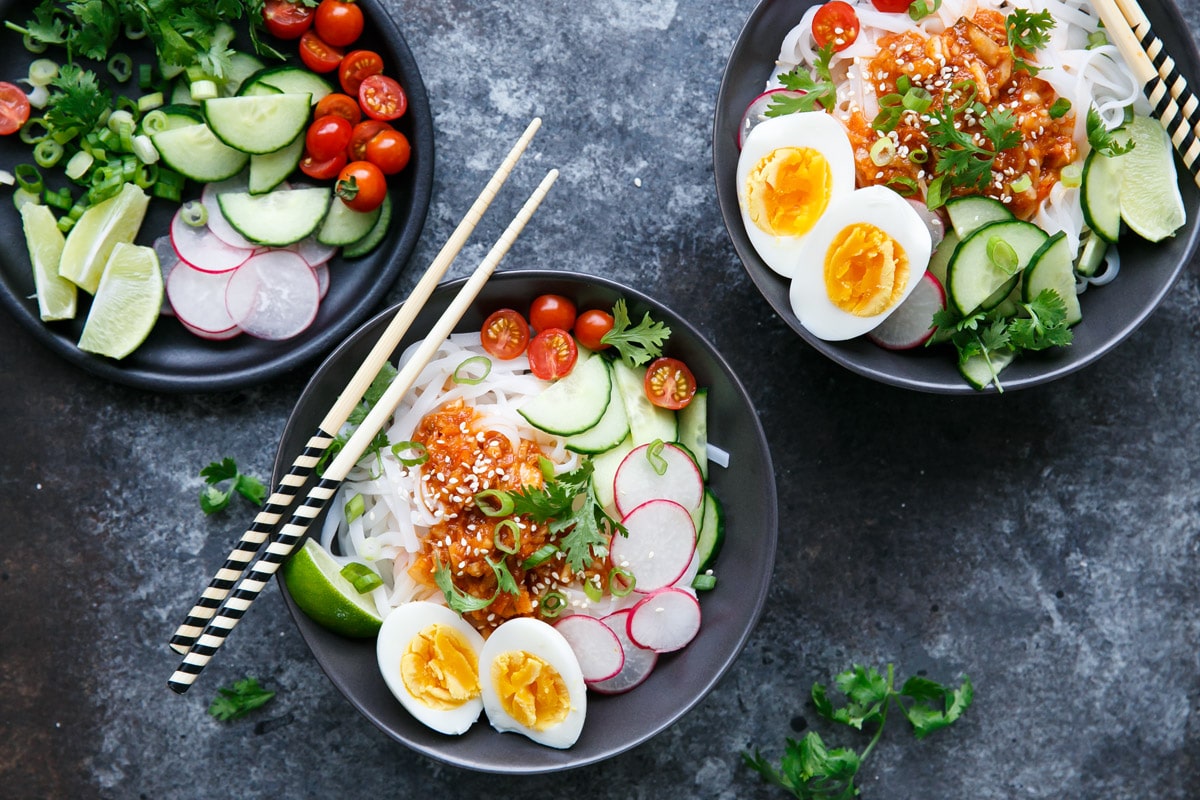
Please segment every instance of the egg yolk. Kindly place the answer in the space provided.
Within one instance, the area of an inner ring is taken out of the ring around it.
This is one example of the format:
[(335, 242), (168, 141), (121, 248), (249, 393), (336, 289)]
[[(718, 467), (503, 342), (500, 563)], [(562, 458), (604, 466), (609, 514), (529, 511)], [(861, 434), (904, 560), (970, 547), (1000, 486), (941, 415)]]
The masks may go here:
[(536, 730), (546, 730), (564, 721), (570, 710), (570, 697), (564, 680), (555, 668), (535, 655), (522, 651), (509, 651), (499, 655), (493, 662), (492, 677), (502, 707), (519, 725)]
[(830, 165), (826, 158), (816, 149), (805, 147), (788, 147), (774, 150), (759, 162), (747, 177), (746, 194), (747, 213), (758, 227), (769, 234), (784, 236), (800, 236), (808, 233), (829, 205), (833, 181)]
[(413, 697), (432, 709), (447, 710), (455, 708), (480, 695), (477, 655), (462, 635), (451, 626), (432, 624), (423, 629), (411, 639), (401, 659), (401, 677), (406, 688)]
[(868, 223), (854, 223), (842, 229), (834, 238), (826, 253), (824, 268), (824, 279), (829, 298), (839, 308), (857, 316), (873, 316), (890, 308), (901, 296), (908, 282), (909, 264), (903, 248), (886, 232)]

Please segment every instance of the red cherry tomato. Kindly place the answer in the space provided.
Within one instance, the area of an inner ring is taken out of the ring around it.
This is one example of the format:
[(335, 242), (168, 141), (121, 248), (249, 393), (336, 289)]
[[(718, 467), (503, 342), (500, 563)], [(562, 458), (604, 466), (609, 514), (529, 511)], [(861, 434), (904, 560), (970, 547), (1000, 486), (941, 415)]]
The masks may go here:
[(817, 11), (812, 22), (812, 31), (815, 42), (820, 48), (832, 43), (833, 51), (840, 51), (851, 45), (857, 37), (861, 26), (854, 8), (842, 0), (829, 0)]
[(382, 73), (383, 69), (383, 59), (377, 52), (366, 50), (355, 50), (346, 54), (342, 60), (339, 69), (339, 80), (344, 91), (352, 97), (357, 97), (359, 93), (359, 87), (364, 79), (370, 76)]
[(299, 163), (299, 167), (304, 174), (315, 180), (329, 180), (337, 177), (342, 168), (347, 165), (347, 155), (343, 152), (339, 152), (331, 158), (322, 160), (315, 159), (311, 154), (306, 153)]
[(343, 60), (343, 51), (325, 42), (312, 30), (308, 30), (300, 37), (299, 52), (301, 59), (305, 66), (314, 72), (325, 73), (338, 69)]
[(322, 161), (332, 158), (337, 154), (345, 151), (350, 142), (353, 128), (352, 124), (343, 117), (331, 114), (319, 117), (310, 125), (306, 133), (306, 138), (305, 142), (307, 151), (315, 160)]
[(0, 82), (0, 135), (7, 135), (17, 132), (29, 118), (31, 110), (29, 101), (25, 93), (16, 85), (6, 82)]
[(389, 128), (378, 133), (367, 142), (366, 149), (366, 159), (378, 166), (385, 175), (395, 174), (403, 170), (407, 165), (411, 156), (411, 146), (406, 136), (402, 133)]
[(342, 93), (332, 92), (317, 102), (314, 111), (314, 118), (332, 115), (342, 117), (354, 125), (358, 124), (361, 120), (362, 114), (356, 99)]
[(576, 308), (573, 302), (567, 298), (557, 294), (546, 294), (536, 297), (530, 306), (529, 320), (533, 329), (537, 331), (544, 331), (552, 328), (556, 328), (568, 331), (574, 327), (576, 318)]
[(350, 160), (363, 160), (367, 159), (366, 148), (369, 141), (382, 131), (389, 130), (395, 130), (387, 123), (382, 121), (366, 119), (354, 126), (347, 154)]
[(340, 0), (322, 0), (317, 7), (313, 23), (315, 29), (324, 41), (335, 46), (347, 46), (357, 40), (362, 33), (364, 26), (363, 13), (357, 3)]
[(501, 360), (507, 360), (515, 358), (524, 352), (529, 341), (529, 331), (528, 324), (520, 313), (511, 309), (501, 309), (494, 312), (486, 318), (481, 329), (481, 344), (488, 353)]
[(872, 3), (877, 10), (887, 13), (903, 13), (907, 12), (911, 4), (911, 0), (872, 0)]
[(335, 188), (335, 192), (349, 208), (363, 212), (373, 211), (381, 205), (387, 192), (386, 178), (379, 168), (368, 161), (356, 161), (346, 164), (339, 173)]
[(545, 380), (555, 380), (565, 376), (571, 372), (578, 358), (578, 351), (574, 339), (567, 331), (557, 328), (548, 328), (539, 333), (529, 342), (528, 355), (531, 370), (536, 377)]
[(602, 337), (610, 331), (615, 323), (613, 317), (605, 311), (595, 309), (586, 311), (578, 315), (574, 327), (574, 333), (580, 344), (592, 351), (602, 350), (611, 346), (601, 341)]
[(265, 26), (272, 35), (280, 39), (293, 40), (302, 36), (312, 25), (314, 14), (313, 9), (291, 0), (265, 0), (262, 13)]
[(649, 363), (644, 381), (645, 394), (654, 405), (667, 409), (676, 410), (684, 407), (690, 402), (696, 391), (696, 382), (692, 373), (682, 361), (668, 357), (661, 357)]
[(358, 91), (359, 103), (366, 115), (374, 119), (385, 120), (394, 120), (403, 116), (407, 108), (407, 96), (400, 84), (392, 78), (379, 74), (369, 76), (362, 81)]

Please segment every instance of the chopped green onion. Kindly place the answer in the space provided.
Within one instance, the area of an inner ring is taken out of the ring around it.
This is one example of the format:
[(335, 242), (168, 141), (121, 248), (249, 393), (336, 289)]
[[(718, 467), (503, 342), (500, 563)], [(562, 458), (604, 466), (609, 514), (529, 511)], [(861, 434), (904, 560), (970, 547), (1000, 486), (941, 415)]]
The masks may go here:
[(543, 617), (550, 618), (554, 618), (560, 615), (567, 605), (567, 601), (564, 595), (555, 589), (544, 594), (541, 598), (540, 603), (541, 613)]
[(42, 177), (35, 166), (27, 163), (17, 165), (14, 169), (14, 173), (18, 186), (22, 189), (33, 194), (40, 194), (44, 186)]
[(200, 200), (190, 200), (181, 206), (181, 219), (188, 225), (194, 227), (200, 227), (206, 225), (208, 215), (206, 206)]
[(64, 187), (57, 191), (52, 191), (48, 189), (44, 192), (44, 200), (47, 205), (65, 212), (69, 210), (73, 205), (74, 201), (70, 194), (69, 190)]
[(168, 123), (168, 119), (165, 113), (159, 109), (155, 109), (148, 112), (140, 121), (140, 126), (143, 134), (152, 135), (166, 130)]
[(152, 92), (139, 97), (137, 101), (137, 107), (139, 112), (146, 112), (161, 107), (164, 103), (164, 97), (162, 92)]
[(184, 180), (183, 176), (172, 170), (160, 169), (157, 180), (151, 189), (153, 196), (175, 202), (181, 201)]
[(1060, 179), (1065, 188), (1076, 188), (1082, 185), (1082, 167), (1076, 163), (1072, 163), (1062, 168), (1060, 172)]
[(539, 469), (545, 481), (552, 481), (555, 479), (556, 469), (554, 462), (544, 456), (538, 455), (538, 463)]
[(942, 0), (913, 0), (908, 9), (908, 14), (913, 21), (918, 21), (938, 11), (941, 5)]
[(696, 575), (692, 582), (692, 587), (698, 591), (707, 591), (713, 589), (716, 584), (716, 578), (714, 575), (705, 573)]
[(1019, 258), (1014, 248), (998, 236), (992, 236), (987, 242), (986, 252), (989, 259), (994, 265), (1009, 275), (1015, 274), (1020, 266)]
[(892, 107), (888, 108), (881, 108), (879, 113), (872, 122), (872, 128), (877, 131), (885, 132), (889, 132), (895, 129), (899, 122), (902, 112), (899, 107)]
[(124, 30), (124, 34), (127, 39), (135, 41), (144, 38), (147, 34), (144, 28), (138, 23), (126, 23)]
[[(391, 453), (405, 466), (418, 466), (425, 463), (429, 458), (427, 448), (422, 443), (413, 441), (404, 441), (391, 446)], [(196, 224), (207, 224), (207, 212), (205, 212), (205, 222)], [(411, 455), (403, 455), (407, 453)]]
[(651, 443), (648, 447), (646, 453), (647, 460), (651, 467), (657, 475), (664, 475), (668, 465), (666, 459), (661, 455), (666, 444), (660, 439)]
[(155, 164), (159, 159), (159, 153), (153, 144), (149, 136), (142, 134), (132, 137), (132, 151), (143, 164)]
[(1020, 194), (1029, 190), (1032, 186), (1032, 180), (1030, 174), (1023, 174), (1017, 179), (1011, 182), (1009, 185), (1010, 190), (1015, 194)]
[(51, 168), (58, 164), (64, 153), (62, 145), (52, 139), (44, 139), (35, 146), (33, 153), (34, 159), (38, 166), (45, 168)]
[(36, 54), (40, 54), (44, 52), (49, 48), (46, 42), (34, 38), (27, 33), (22, 36), (22, 41), (23, 45), (28, 52)]
[(1054, 103), (1049, 107), (1048, 113), (1051, 119), (1058, 119), (1066, 115), (1071, 109), (1071, 104), (1069, 100), (1060, 97), (1056, 99)]
[(621, 567), (614, 567), (610, 572), (608, 577), (609, 591), (615, 597), (624, 597), (631, 593), (635, 587), (636, 583), (636, 579), (630, 571)]
[[(492, 367), (492, 361), (486, 356), (478, 355), (467, 358), (457, 366), (453, 374), (453, 380), (456, 384), (471, 385), (477, 385), (483, 382), (489, 375)], [(470, 374), (477, 365), (482, 369), (482, 374), (475, 376)]]
[(909, 177), (905, 176), (896, 176), (888, 180), (887, 186), (903, 196), (907, 197), (915, 195), (919, 191), (919, 187), (916, 181)]
[(45, 86), (51, 83), (59, 74), (59, 64), (52, 59), (44, 58), (33, 60), (30, 65), (28, 73), (28, 81), (33, 86)]
[(588, 599), (594, 603), (599, 602), (603, 595), (602, 589), (592, 579), (586, 579), (583, 583), (583, 590)]
[(915, 164), (923, 164), (927, 162), (929, 157), (929, 153), (926, 149), (916, 149), (910, 150), (908, 157), (911, 162)]
[(365, 501), (361, 494), (355, 493), (346, 503), (344, 507), (344, 512), (347, 523), (352, 522), (362, 516), (365, 511)]
[(193, 100), (197, 102), (201, 102), (208, 99), (212, 99), (218, 96), (218, 88), (214, 81), (206, 79), (192, 81), (190, 85), (190, 93)]
[(902, 104), (905, 109), (920, 114), (928, 110), (932, 102), (932, 95), (925, 89), (921, 87), (912, 87), (904, 96), (902, 100)]
[(1091, 50), (1108, 44), (1108, 38), (1104, 31), (1100, 30), (1096, 30), (1089, 33), (1087, 37), (1086, 49)]
[[(509, 519), (504, 519), (496, 524), (493, 533), (493, 545), (495, 549), (510, 555), (519, 553), (521, 541), (520, 530), (515, 520)], [(505, 530), (510, 532), (512, 541), (511, 545), (505, 542), (503, 534)]]
[(512, 514), (515, 504), (511, 496), (506, 492), (494, 489), (489, 489), (474, 494), (475, 505), (488, 517), (504, 517)]
[(65, 175), (72, 180), (77, 181), (82, 178), (95, 162), (94, 156), (86, 151), (81, 150), (75, 153), (68, 161), (65, 167)]
[(133, 181), (139, 188), (146, 189), (152, 187), (157, 180), (159, 172), (158, 164), (148, 163), (146, 164), (141, 164), (134, 174)]
[(50, 134), (50, 130), (44, 117), (30, 118), (20, 130), (19, 136), (23, 143), (33, 145), (47, 138)]
[(896, 153), (896, 144), (889, 136), (882, 136), (874, 141), (869, 150), (869, 154), (872, 162), (877, 166), (886, 166), (891, 163)]
[(140, 90), (147, 91), (154, 85), (154, 78), (153, 65), (149, 64), (140, 64), (138, 71), (138, 85)]
[(133, 65), (131, 57), (124, 53), (117, 53), (110, 57), (106, 65), (109, 73), (118, 83), (123, 83), (129, 80), (132, 75)]
[(19, 187), (13, 192), (13, 200), (15, 208), (19, 209), (24, 205), (28, 203), (40, 204), (41, 200), (40, 193), (33, 193)]
[(522, 569), (528, 570), (540, 566), (553, 558), (559, 551), (558, 547), (552, 544), (545, 544), (525, 559), (521, 564)]
[(15, 184), (15, 176), (10, 172), (6, 170), (0, 170), (0, 185), (10, 186)]
[(902, 107), (903, 103), (903, 95), (897, 92), (882, 95), (877, 101), (880, 108), (885, 108), (892, 109)]
[(349, 562), (340, 571), (341, 576), (351, 583), (359, 594), (364, 594), (378, 587), (383, 585), (383, 581), (377, 573), (368, 566), (359, 562)]

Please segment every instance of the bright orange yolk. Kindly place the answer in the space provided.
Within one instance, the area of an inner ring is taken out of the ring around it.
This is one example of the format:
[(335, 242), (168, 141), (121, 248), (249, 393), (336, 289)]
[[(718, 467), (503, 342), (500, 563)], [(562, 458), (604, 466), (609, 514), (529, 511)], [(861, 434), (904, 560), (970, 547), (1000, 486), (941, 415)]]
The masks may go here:
[(838, 307), (857, 316), (873, 316), (890, 308), (901, 296), (908, 282), (909, 266), (907, 257), (903, 249), (889, 234), (869, 223), (854, 223), (842, 229), (835, 237), (825, 256), (824, 277), (828, 297)]
[(570, 710), (570, 697), (564, 681), (555, 668), (536, 656), (524, 651), (509, 651), (499, 655), (493, 662), (492, 676), (502, 707), (519, 724), (535, 730), (545, 730), (564, 721)]
[(404, 684), (412, 696), (430, 708), (445, 710), (456, 708), (480, 694), (477, 657), (465, 638), (452, 627), (432, 623), (411, 639), (401, 659), (401, 676)]
[(832, 175), (829, 163), (819, 151), (806, 147), (777, 148), (760, 161), (747, 177), (746, 194), (747, 213), (756, 225), (766, 233), (781, 236), (799, 236), (808, 233), (828, 207), (832, 190)]

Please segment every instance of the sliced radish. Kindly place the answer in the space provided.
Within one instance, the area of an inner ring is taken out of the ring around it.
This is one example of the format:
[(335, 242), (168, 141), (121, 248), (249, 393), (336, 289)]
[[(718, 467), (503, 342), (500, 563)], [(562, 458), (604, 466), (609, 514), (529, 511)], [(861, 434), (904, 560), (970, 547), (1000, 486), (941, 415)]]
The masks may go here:
[(226, 292), (225, 304), (231, 317), (243, 331), (258, 338), (277, 340), (291, 338), (306, 329), (316, 317), (320, 301), (319, 283), (313, 269), (296, 254), (285, 250), (274, 250), (255, 255), (233, 273)]
[(866, 335), (872, 342), (887, 349), (896, 350), (912, 349), (925, 343), (932, 335), (935, 329), (932, 323), (933, 314), (945, 308), (946, 297), (942, 285), (933, 274), (926, 272), (903, 303), (886, 319)]
[(226, 309), (225, 296), (231, 277), (236, 273), (210, 273), (197, 270), (181, 260), (172, 271), (166, 283), (165, 292), (178, 318), (190, 331), (206, 338), (230, 338), (240, 332), (236, 323)]
[(217, 196), (223, 192), (243, 192), (247, 190), (248, 184), (244, 178), (233, 178), (222, 182), (206, 184), (202, 189), (201, 200), (207, 212), (207, 223), (209, 228), (216, 236), (227, 244), (237, 248), (246, 249), (253, 249), (257, 246), (245, 238), (232, 227), (221, 211)]
[(175, 215), (172, 221), (170, 230), (171, 242), (179, 257), (197, 269), (208, 272), (225, 272), (235, 269), (245, 262), (252, 254), (252, 250), (232, 246), (218, 237), (206, 226), (193, 226), (184, 221), (184, 213), (182, 207)]
[(614, 492), (617, 509), (623, 515), (650, 499), (672, 500), (691, 512), (698, 508), (703, 498), (704, 485), (702, 476), (693, 459), (685, 450), (675, 444), (664, 444), (659, 448), (650, 444), (637, 446), (625, 456), (614, 475)]
[(692, 559), (682, 575), (677, 580), (673, 582), (672, 586), (688, 589), (690, 590), (693, 582), (699, 572), (700, 558), (699, 550), (698, 549), (693, 552)]
[(701, 613), (698, 599), (689, 591), (678, 588), (665, 588), (649, 594), (633, 607), (627, 621), (627, 634), (634, 644), (661, 653), (677, 651), (690, 643), (700, 629)]
[(618, 673), (610, 679), (589, 684), (590, 689), (603, 694), (616, 694), (628, 691), (641, 684), (651, 674), (658, 659), (658, 654), (651, 650), (639, 647), (629, 639), (627, 631), (630, 609), (623, 609), (605, 617), (601, 621), (615, 633), (623, 649), (624, 655), (623, 665)]
[(323, 300), (327, 294), (330, 286), (330, 271), (327, 264), (321, 264), (313, 267), (313, 271), (317, 278), (319, 289), (319, 297)]
[[(174, 249), (169, 236), (165, 235), (157, 238), (152, 244), (152, 248), (158, 258), (165, 288), (171, 272), (180, 260)], [(174, 316), (174, 311), (168, 297), (164, 291), (160, 314), (167, 316)]]
[(578, 660), (585, 682), (591, 683), (607, 680), (617, 675), (625, 661), (624, 650), (616, 633), (598, 618), (582, 614), (573, 614), (559, 620), (554, 626), (570, 644)]
[(641, 504), (620, 520), (628, 535), (614, 535), (610, 544), (610, 556), (613, 564), (629, 571), (634, 576), (636, 592), (649, 592), (672, 585), (684, 575), (694, 557), (696, 542), (695, 527), (690, 513), (681, 505), (673, 501), (656, 499)]
[(315, 236), (310, 236), (285, 248), (294, 251), (312, 267), (316, 267), (329, 262), (337, 252), (337, 247), (320, 243)]
[(234, 326), (224, 331), (215, 332), (203, 330), (195, 327), (180, 319), (180, 321), (184, 328), (198, 337), (212, 341), (221, 341), (234, 338), (242, 334), (242, 330), (236, 326)]
[(772, 99), (776, 97), (783, 98), (798, 98), (804, 96), (806, 92), (781, 88), (776, 88), (762, 92), (749, 103), (743, 114), (739, 127), (737, 145), (740, 150), (750, 131), (760, 122), (766, 119), (765, 113), (769, 107)]

